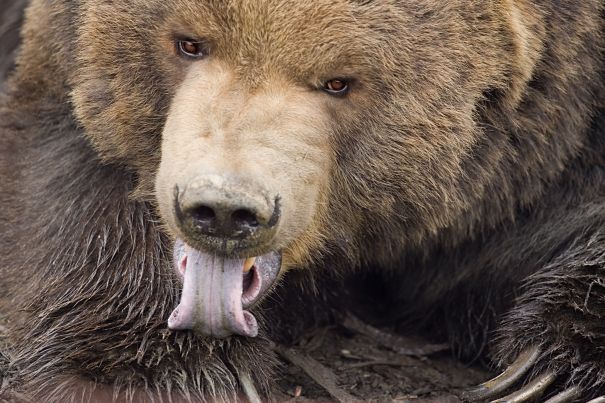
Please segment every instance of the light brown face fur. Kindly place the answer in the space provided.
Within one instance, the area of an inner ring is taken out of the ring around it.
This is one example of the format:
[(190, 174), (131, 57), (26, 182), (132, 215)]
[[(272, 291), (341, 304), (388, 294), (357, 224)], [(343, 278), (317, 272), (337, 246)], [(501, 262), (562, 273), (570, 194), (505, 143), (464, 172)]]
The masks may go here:
[(328, 176), (334, 157), (330, 142), (330, 118), (325, 104), (332, 101), (327, 95), (302, 86), (276, 74), (254, 89), (247, 87), (230, 66), (219, 60), (211, 58), (191, 63), (187, 68), (186, 76), (173, 99), (163, 132), (162, 156), (156, 184), (157, 196), (161, 212), (173, 233), (180, 233), (174, 219), (174, 186), (182, 189), (201, 175), (230, 176), (254, 180), (261, 184), (268, 193), (280, 199), (281, 217), (278, 230), (272, 242), (265, 244), (259, 254), (287, 247), (311, 227), (318, 216), (327, 193)]
[[(153, 195), (172, 235), (179, 236), (172, 209), (174, 190), (201, 173), (225, 174), (250, 177), (281, 198), (283, 213), (276, 236), (264, 249), (284, 248), (285, 266), (302, 266), (331, 254), (345, 255), (351, 264), (370, 259), (391, 259), (405, 247), (452, 225), (468, 212), (477, 211), (482, 199), (501, 182), (510, 180), (495, 168), (512, 156), (508, 136), (496, 126), (522, 101), (542, 48), (541, 13), (519, 1), (362, 1), (226, 0), (115, 1), (110, 4), (91, 0), (82, 5), (86, 17), (79, 34), (79, 71), (73, 76), (75, 109), (91, 140), (104, 159), (126, 163), (138, 174), (137, 195)], [(204, 41), (209, 54), (199, 61), (180, 58), (174, 44), (179, 37)], [(321, 91), (323, 83), (334, 78), (352, 79), (351, 93), (340, 99)]]

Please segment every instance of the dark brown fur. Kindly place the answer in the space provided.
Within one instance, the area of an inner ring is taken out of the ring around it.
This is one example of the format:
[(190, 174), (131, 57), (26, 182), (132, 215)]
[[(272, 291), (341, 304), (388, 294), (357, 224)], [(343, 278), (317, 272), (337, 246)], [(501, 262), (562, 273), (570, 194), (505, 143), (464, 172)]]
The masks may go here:
[[(348, 268), (373, 266), (394, 279), (390, 297), (401, 304), (395, 315), (402, 324), (447, 325), (445, 335), (465, 358), (483, 355), (495, 328), (494, 358), (502, 365), (531, 343), (541, 344), (544, 351), (536, 370), (549, 366), (561, 371), (561, 383), (583, 385), (587, 397), (605, 392), (604, 320), (605, 312), (605, 135), (603, 131), (603, 2), (497, 1), (349, 2), (345, 15), (334, 14), (329, 1), (309, 7), (290, 5), (273, 11), (274, 2), (258, 0), (249, 10), (238, 2), (206, 2), (222, 22), (203, 29), (228, 30), (233, 48), (222, 51), (250, 89), (261, 85), (265, 69), (282, 69), (295, 80), (305, 80), (310, 71), (343, 66), (363, 74), (363, 88), (352, 94), (348, 106), (330, 111), (336, 123), (330, 133), (335, 158), (317, 237), (297, 242), (292, 265), (305, 267), (319, 279), (328, 271), (346, 273)], [(0, 312), (9, 318), (9, 384), (4, 393), (44, 394), (54, 400), (77, 396), (72, 386), (80, 378), (154, 396), (169, 393), (198, 396), (234, 397), (239, 373), (250, 373), (266, 392), (275, 359), (266, 339), (214, 341), (167, 331), (165, 322), (178, 297), (178, 284), (170, 267), (170, 240), (155, 210), (152, 186), (158, 162), (163, 121), (182, 72), (159, 56), (166, 36), (151, 21), (187, 21), (193, 26), (201, 3), (181, 0), (143, 2), (137, 7), (99, 0), (46, 2), (39, 0), (30, 5), (17, 70), (9, 83), (9, 98), (0, 109), (0, 243), (2, 260), (0, 292), (10, 297), (0, 302)], [(270, 298), (264, 305), (266, 334), (282, 334), (282, 317), (272, 310)], [(276, 298), (304, 282), (295, 273), (288, 275)], [(315, 21), (295, 36), (284, 35), (289, 22)], [(315, 44), (332, 43), (329, 52)]]
[(1, 57), (0, 62), (0, 91), (3, 91), (5, 80), (9, 72), (14, 66), (14, 61), (19, 41), (19, 31), (22, 23), (23, 11), (26, 4), (26, 0), (18, 0), (0, 6), (0, 53)]

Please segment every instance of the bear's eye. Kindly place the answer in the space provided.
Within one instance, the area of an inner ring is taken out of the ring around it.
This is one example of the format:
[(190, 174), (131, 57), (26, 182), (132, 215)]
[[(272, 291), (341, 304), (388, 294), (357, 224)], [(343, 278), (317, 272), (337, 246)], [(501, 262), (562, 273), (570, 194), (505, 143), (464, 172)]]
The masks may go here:
[(348, 80), (339, 78), (337, 79), (332, 79), (326, 82), (323, 87), (324, 91), (332, 95), (339, 96), (344, 96), (349, 92), (350, 84)]
[(197, 59), (204, 58), (207, 54), (207, 48), (203, 42), (190, 39), (183, 39), (177, 41), (177, 49), (180, 55), (190, 58)]

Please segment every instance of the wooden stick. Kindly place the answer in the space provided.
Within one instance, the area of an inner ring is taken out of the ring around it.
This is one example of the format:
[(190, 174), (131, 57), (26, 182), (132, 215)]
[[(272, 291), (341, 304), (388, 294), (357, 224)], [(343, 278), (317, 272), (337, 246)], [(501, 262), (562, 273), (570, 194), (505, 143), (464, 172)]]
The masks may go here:
[(309, 356), (292, 348), (287, 348), (280, 346), (276, 346), (276, 350), (282, 357), (303, 370), (305, 373), (319, 385), (323, 387), (333, 398), (340, 402), (354, 402), (359, 400), (337, 386), (336, 380), (337, 376), (333, 372), (323, 365)]
[(371, 338), (381, 345), (399, 354), (410, 356), (426, 356), (449, 350), (448, 344), (430, 344), (422, 345), (412, 338), (408, 338), (401, 336), (384, 332), (367, 324), (349, 313), (342, 322), (343, 326), (350, 330)]

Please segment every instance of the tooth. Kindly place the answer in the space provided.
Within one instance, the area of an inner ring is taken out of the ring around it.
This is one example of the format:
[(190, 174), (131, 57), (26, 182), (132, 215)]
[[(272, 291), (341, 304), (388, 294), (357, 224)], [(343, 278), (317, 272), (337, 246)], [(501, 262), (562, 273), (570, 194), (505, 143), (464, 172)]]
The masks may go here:
[(245, 274), (249, 273), (250, 271), (254, 265), (256, 260), (256, 257), (252, 257), (254, 258), (249, 258), (245, 260), (244, 264), (243, 271)]

